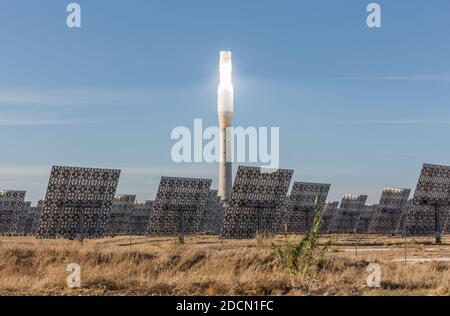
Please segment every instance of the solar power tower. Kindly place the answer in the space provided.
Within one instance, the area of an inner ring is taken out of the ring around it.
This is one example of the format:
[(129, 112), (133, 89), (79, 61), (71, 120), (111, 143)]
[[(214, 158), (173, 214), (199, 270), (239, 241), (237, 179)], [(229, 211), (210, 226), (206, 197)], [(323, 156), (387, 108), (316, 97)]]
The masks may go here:
[(153, 210), (154, 206), (154, 201), (141, 201), (139, 200), (135, 202), (134, 208), (130, 214), (129, 225), (130, 235), (139, 236), (145, 236), (147, 232), (151, 214)]
[(360, 234), (365, 234), (369, 233), (369, 229), (372, 223), (376, 208), (379, 206), (377, 205), (364, 205), (364, 206), (361, 210), (357, 226), (356, 232)]
[(224, 206), (220, 196), (218, 196), (218, 190), (210, 190), (210, 197), (205, 212), (204, 216), (202, 217), (201, 226), (201, 232), (206, 234), (210, 234), (217, 235), (221, 233), (223, 224), (224, 216)]
[(108, 221), (108, 235), (113, 237), (117, 236), (130, 235), (130, 216), (134, 209), (135, 209), (136, 195), (116, 194), (113, 199), (110, 214)]
[(210, 197), (210, 187), (213, 180), (207, 179), (179, 178), (168, 177), (162, 177), (160, 183), (153, 211), (151, 215), (148, 232), (149, 236), (162, 236), (173, 237), (178, 236), (182, 242), (185, 235), (191, 235), (199, 233), (201, 217), (204, 213)]
[(330, 233), (333, 221), (334, 220), (338, 210), (339, 202), (340, 201), (335, 201), (333, 202), (326, 202), (324, 207), (322, 213), (323, 224), (321, 230), (322, 233)]
[(428, 164), (424, 164), (418, 182), (412, 203), (407, 215), (405, 230), (406, 236), (430, 236), (435, 235), (436, 239), (436, 243), (441, 243), (442, 235), (444, 232), (446, 221), (450, 218), (449, 214), (450, 206), (450, 166), (445, 166)]
[(231, 199), (225, 211), (225, 215), (223, 229), (221, 237), (225, 239), (248, 239), (253, 238), (258, 234), (273, 234), (279, 232), (282, 221), (282, 213), (281, 209), (285, 202), (291, 179), (293, 174), (293, 170), (280, 169), (276, 170), (268, 170), (255, 167), (247, 167), (239, 166), (231, 195)]
[(104, 237), (107, 231), (107, 225), (113, 198), (115, 194), (121, 170), (54, 166), (52, 170), (37, 233), (37, 238), (56, 238), (60, 237), (72, 239), (77, 238), (97, 238)]
[(374, 217), (369, 232), (376, 234), (394, 234), (396, 233), (401, 220), (402, 212), (407, 203), (411, 191), (410, 189), (396, 188), (385, 188), (382, 193), (379, 204), (375, 211)]
[(322, 210), (325, 205), (329, 190), (331, 185), (329, 184), (314, 183), (294, 182), (294, 184), (290, 195), (287, 199), (287, 213), (285, 218), (286, 224), (286, 232), (295, 234), (304, 233), (310, 230), (312, 223), (315, 209)]
[(357, 227), (359, 221), (359, 217), (362, 210), (365, 205), (368, 195), (355, 195), (347, 194), (344, 195), (332, 226), (332, 233), (354, 233)]
[(5, 190), (0, 190), (0, 236), (13, 236), (18, 235), (19, 223), (20, 219), (22, 215), (25, 210), (26, 204), (24, 200), (26, 192), (25, 191)]

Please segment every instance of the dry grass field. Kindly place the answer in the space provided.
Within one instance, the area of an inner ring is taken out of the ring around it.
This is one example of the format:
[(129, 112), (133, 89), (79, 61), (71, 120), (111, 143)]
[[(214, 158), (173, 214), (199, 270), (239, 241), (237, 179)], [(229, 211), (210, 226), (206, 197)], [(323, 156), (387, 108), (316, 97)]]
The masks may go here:
[[(281, 266), (271, 248), (271, 242), (282, 243), (287, 237), (279, 236), (273, 239), (262, 239), (243, 241), (222, 241), (212, 236), (200, 236), (193, 238), (187, 238), (185, 244), (179, 244), (175, 238), (157, 238), (133, 237), (131, 245), (128, 237), (120, 237), (86, 241), (46, 240), (42, 242), (31, 237), (0, 238), (0, 295), (7, 295), (450, 295), (450, 239), (444, 240), (444, 245), (436, 246), (431, 238), (419, 239), (407, 238), (407, 243), (402, 239), (377, 236), (355, 238), (355, 236), (322, 236), (321, 244), (331, 240), (332, 245), (329, 251), (314, 267), (314, 280), (301, 283)], [(367, 267), (371, 262), (380, 263), (382, 273), (380, 289), (368, 289), (365, 284), (368, 276)], [(81, 265), (81, 289), (69, 289), (66, 283), (67, 273), (66, 268), (71, 262)]]

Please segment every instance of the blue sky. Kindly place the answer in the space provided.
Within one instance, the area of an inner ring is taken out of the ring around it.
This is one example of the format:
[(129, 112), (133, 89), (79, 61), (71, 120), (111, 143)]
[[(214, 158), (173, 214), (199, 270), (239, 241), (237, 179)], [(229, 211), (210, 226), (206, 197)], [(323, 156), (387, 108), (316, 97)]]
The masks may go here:
[(339, 199), (345, 193), (368, 193), (370, 202), (377, 202), (384, 186), (414, 187), (423, 162), (450, 164), (450, 2), (446, 0), (420, 1), (378, 1), (382, 7), (382, 29), (370, 29), (365, 25), (367, 0), (335, 1), (283, 1), (231, 0), (227, 1), (203, 0), (78, 1), (82, 9), (82, 29), (67, 29), (65, 7), (71, 1), (53, 0), (0, 0), (0, 131), (2, 138), (0, 161), (0, 188), (27, 189), (27, 199), (35, 201), (45, 194), (50, 167), (55, 164), (122, 168), (119, 193), (136, 193), (140, 199), (154, 199), (160, 175), (216, 177), (217, 165), (175, 164), (170, 157), (172, 129), (178, 126), (192, 127), (194, 118), (202, 118), (205, 125), (217, 125), (218, 52), (225, 48), (233, 50), (235, 97), (235, 126), (279, 126), (281, 136), (281, 167), (295, 169), (294, 180), (332, 183), (329, 199)]

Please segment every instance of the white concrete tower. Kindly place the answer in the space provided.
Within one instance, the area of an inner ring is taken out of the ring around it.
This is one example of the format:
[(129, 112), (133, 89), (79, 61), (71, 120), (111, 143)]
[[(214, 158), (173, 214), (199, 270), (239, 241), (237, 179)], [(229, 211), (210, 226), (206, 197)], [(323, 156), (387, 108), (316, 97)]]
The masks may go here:
[(220, 132), (220, 151), (219, 174), (219, 181), (218, 194), (222, 200), (229, 201), (231, 197), (232, 183), (232, 165), (231, 130), (227, 128), (232, 126), (233, 113), (234, 107), (234, 90), (232, 82), (232, 55), (230, 51), (222, 51), (220, 54), (220, 81), (218, 89), (218, 108)]

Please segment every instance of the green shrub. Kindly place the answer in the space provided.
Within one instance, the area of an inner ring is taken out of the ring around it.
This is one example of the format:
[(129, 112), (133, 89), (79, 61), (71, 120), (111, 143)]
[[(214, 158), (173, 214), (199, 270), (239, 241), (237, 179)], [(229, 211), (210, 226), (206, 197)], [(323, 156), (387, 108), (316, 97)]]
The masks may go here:
[(305, 235), (299, 243), (293, 243), (289, 240), (285, 241), (282, 246), (272, 243), (272, 250), (277, 257), (280, 264), (296, 277), (297, 277), (302, 281), (307, 281), (313, 279), (313, 271), (312, 269), (316, 262), (323, 257), (325, 253), (329, 250), (330, 242), (329, 242), (324, 246), (320, 246), (319, 241), (321, 228), (323, 224), (322, 216), (316, 207), (314, 211), (314, 220), (309, 232)]

